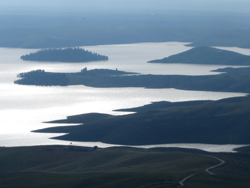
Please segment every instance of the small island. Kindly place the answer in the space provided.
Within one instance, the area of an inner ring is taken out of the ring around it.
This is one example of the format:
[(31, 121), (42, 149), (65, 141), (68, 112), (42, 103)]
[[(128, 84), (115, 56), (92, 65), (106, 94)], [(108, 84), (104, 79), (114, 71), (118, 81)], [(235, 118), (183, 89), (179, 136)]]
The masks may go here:
[(206, 46), (202, 47), (195, 47), (187, 51), (161, 59), (153, 60), (152, 60), (147, 63), (175, 63), (196, 64), (201, 64), (220, 65), (245, 65), (249, 66), (250, 64), (250, 56), (245, 55), (238, 53), (225, 50), (218, 49), (210, 47), (204, 47)]
[(82, 62), (101, 61), (107, 61), (109, 57), (95, 53), (85, 50), (81, 48), (67, 48), (63, 49), (61, 48), (59, 49), (46, 49), (40, 50), (34, 53), (27, 54), (22, 56), (21, 57), (22, 60), (31, 61), (41, 61), (60, 62)]

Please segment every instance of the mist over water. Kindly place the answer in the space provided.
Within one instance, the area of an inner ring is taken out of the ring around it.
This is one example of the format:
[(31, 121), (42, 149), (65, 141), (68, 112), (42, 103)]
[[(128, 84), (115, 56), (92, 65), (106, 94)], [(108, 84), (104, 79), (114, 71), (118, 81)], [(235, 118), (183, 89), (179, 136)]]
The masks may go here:
[[(109, 56), (109, 61), (103, 62), (79, 63), (66, 63), (28, 62), (20, 60), (20, 56), (37, 50), (33, 49), (20, 49), (0, 48), (0, 112), (1, 116), (0, 121), (0, 146), (13, 146), (55, 144), (68, 144), (69, 142), (65, 141), (51, 140), (54, 134), (46, 134), (32, 133), (29, 131), (58, 125), (54, 124), (46, 124), (41, 122), (67, 118), (65, 116), (94, 112), (121, 115), (126, 113), (112, 111), (116, 109), (136, 107), (158, 101), (169, 101), (173, 102), (178, 101), (203, 100), (216, 100), (224, 98), (239, 96), (244, 96), (247, 94), (241, 93), (209, 92), (201, 91), (187, 91), (172, 89), (156, 89), (134, 88), (95, 88), (83, 86), (69, 86), (65, 87), (55, 86), (49, 87), (16, 85), (12, 82), (17, 79), (16, 75), (21, 72), (25, 72), (38, 69), (43, 69), (48, 72), (77, 72), (86, 66), (88, 69), (101, 68), (117, 69), (125, 71), (136, 72), (144, 74), (168, 74), (191, 75), (200, 75), (219, 74), (210, 71), (218, 68), (222, 68), (227, 66), (201, 65), (167, 64), (150, 64), (146, 62), (153, 59), (158, 59), (185, 51), (191, 48), (184, 45), (187, 43), (170, 42), (166, 43), (149, 43), (133, 44), (115, 45), (89, 46), (81, 47), (87, 50)], [(77, 143), (83, 145), (91, 145), (91, 143)], [(99, 146), (105, 146), (105, 144), (99, 142)]]

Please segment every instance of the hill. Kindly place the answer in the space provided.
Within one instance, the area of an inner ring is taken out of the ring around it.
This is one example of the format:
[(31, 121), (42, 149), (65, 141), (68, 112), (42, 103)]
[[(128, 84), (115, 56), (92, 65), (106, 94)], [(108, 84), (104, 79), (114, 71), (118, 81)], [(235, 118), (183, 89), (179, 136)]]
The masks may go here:
[[(150, 110), (139, 110), (137, 113), (123, 116), (115, 116), (99, 115), (95, 119), (93, 114), (83, 115), (74, 117), (78, 120), (74, 120), (73, 116), (64, 121), (67, 123), (83, 123), (83, 125), (65, 127), (53, 127), (35, 131), (33, 132), (56, 133), (69, 133), (65, 135), (54, 138), (59, 139), (73, 141), (82, 141), (101, 142), (114, 144), (131, 145), (165, 144), (168, 143), (195, 143), (218, 144), (250, 144), (250, 140), (249, 136), (250, 132), (250, 127), (249, 125), (250, 119), (249, 115), (250, 111), (250, 96), (247, 97), (242, 97), (225, 99), (217, 101), (209, 101), (191, 102), (177, 103), (177, 105), (164, 102), (159, 105), (154, 104), (151, 108), (145, 107)], [(88, 117), (92, 116), (92, 120)], [(86, 117), (88, 121), (84, 121)], [(160, 108), (156, 106), (161, 106)]]
[(174, 55), (161, 59), (148, 61), (150, 62), (148, 63), (178, 63), (197, 64), (203, 64), (224, 65), (250, 65), (250, 56), (244, 55), (234, 52), (208, 47), (202, 46), (204, 47), (195, 47), (187, 51)]
[(37, 61), (64, 62), (81, 62), (100, 61), (107, 61), (109, 57), (95, 53), (79, 48), (67, 48), (63, 49), (59, 48), (61, 49), (45, 49), (32, 53), (21, 56), (21, 59), (29, 61)]
[[(180, 187), (180, 181), (187, 187), (197, 188), (195, 187), (209, 188), (214, 187), (221, 188), (225, 187), (229, 188), (238, 187), (244, 188), (249, 187), (249, 170), (250, 165), (249, 158), (249, 153), (227, 153), (215, 154), (192, 150), (174, 149), (162, 149), (160, 148), (151, 150), (127, 148), (118, 147), (114, 148), (100, 149), (93, 151), (77, 151), (68, 149), (66, 146), (35, 146), (31, 147), (14, 147), (8, 148), (0, 147), (0, 187), (7, 188), (44, 188), (79, 188), (84, 187), (88, 188), (105, 187), (113, 188), (118, 187), (136, 187), (141, 188), (152, 187), (156, 188), (165, 187)], [(226, 164), (210, 170), (216, 175), (212, 175), (205, 171), (208, 168), (221, 163), (217, 158), (226, 161)], [(191, 175), (194, 175), (187, 181), (182, 181)]]

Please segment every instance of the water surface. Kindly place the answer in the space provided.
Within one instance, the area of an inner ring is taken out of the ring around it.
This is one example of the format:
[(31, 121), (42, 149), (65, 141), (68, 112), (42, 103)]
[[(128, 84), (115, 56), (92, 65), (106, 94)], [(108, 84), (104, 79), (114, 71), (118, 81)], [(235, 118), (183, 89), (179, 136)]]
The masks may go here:
[[(245, 93), (210, 92), (196, 91), (187, 91), (172, 89), (156, 89), (134, 88), (94, 88), (83, 86), (71, 86), (63, 87), (57, 86), (49, 87), (16, 85), (12, 83), (17, 79), (16, 75), (21, 72), (26, 72), (31, 70), (42, 69), (48, 72), (76, 72), (85, 67), (89, 69), (100, 68), (105, 68), (136, 72), (144, 74), (199, 75), (204, 75), (219, 74), (209, 71), (219, 68), (223, 68), (227, 66), (203, 65), (174, 64), (150, 64), (146, 62), (153, 59), (158, 59), (182, 52), (192, 48), (184, 46), (187, 43), (169, 42), (165, 43), (148, 43), (134, 44), (114, 45), (88, 46), (82, 47), (88, 50), (105, 55), (109, 56), (109, 61), (85, 63), (72, 63), (30, 62), (26, 62), (20, 59), (21, 55), (37, 51), (36, 49), (28, 49), (0, 48), (0, 130), (0, 146), (21, 146), (53, 144), (68, 144), (69, 142), (48, 139), (55, 134), (46, 134), (32, 133), (29, 131), (58, 125), (52, 124), (45, 124), (41, 122), (59, 119), (64, 119), (66, 116), (93, 112), (106, 113), (116, 115), (124, 114), (121, 112), (115, 112), (112, 110), (136, 107), (151, 103), (157, 101), (169, 101), (173, 102), (178, 101), (203, 100), (218, 100), (224, 98), (239, 96), (245, 96)], [(83, 145), (91, 145), (91, 143), (77, 143)], [(97, 143), (101, 146), (107, 146), (102, 143)]]

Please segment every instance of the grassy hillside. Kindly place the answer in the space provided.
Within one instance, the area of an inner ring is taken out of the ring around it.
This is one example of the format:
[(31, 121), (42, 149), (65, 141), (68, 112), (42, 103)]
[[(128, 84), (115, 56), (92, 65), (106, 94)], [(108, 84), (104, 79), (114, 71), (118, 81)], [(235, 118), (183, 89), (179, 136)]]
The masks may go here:
[[(227, 188), (235, 187), (240, 187), (244, 188), (250, 185), (249, 179), (246, 178), (247, 170), (236, 171), (233, 175), (241, 174), (241, 176), (230, 176), (225, 174), (226, 170), (233, 171), (232, 165), (238, 165), (233, 160), (236, 156), (239, 161), (248, 158), (247, 169), (249, 166), (249, 154), (218, 154), (206, 154), (196, 151), (182, 151), (181, 149), (173, 151), (158, 149), (150, 150), (126, 148), (119, 148), (99, 149), (95, 151), (77, 151), (69, 150), (64, 146), (37, 146), (33, 147), (0, 148), (0, 188), (31, 188), (36, 187), (59, 188), (76, 188), (84, 187), (88, 188), (107, 187), (111, 188), (116, 187), (136, 187), (140, 188), (151, 187), (178, 187), (180, 181), (191, 174), (197, 174), (184, 183), (186, 187), (214, 187), (221, 188), (227, 186)], [(214, 170), (217, 174), (213, 176), (205, 172), (205, 169), (219, 163), (213, 156), (224, 157), (227, 161), (226, 165), (221, 166)]]
[(178, 181), (188, 174), (202, 170), (212, 164), (216, 164), (217, 160), (193, 154), (184, 154), (180, 152), (169, 153), (167, 152), (149, 152), (145, 150), (127, 149), (100, 149), (96, 151), (72, 151), (62, 146), (45, 146), (43, 147), (13, 148), (0, 148), (1, 153), (0, 158), (1, 170), (0, 187), (14, 187), (18, 185), (21, 187), (81, 187), (143, 187), (151, 187), (174, 186), (178, 185)]

